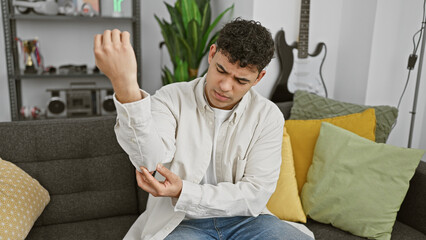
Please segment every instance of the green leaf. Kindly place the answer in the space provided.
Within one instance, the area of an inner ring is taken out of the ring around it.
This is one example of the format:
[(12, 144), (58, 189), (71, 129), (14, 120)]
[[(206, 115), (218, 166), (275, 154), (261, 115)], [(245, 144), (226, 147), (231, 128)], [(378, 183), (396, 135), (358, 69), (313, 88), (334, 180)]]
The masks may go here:
[(216, 42), (219, 36), (219, 32), (216, 32), (211, 38), (208, 43), (205, 47), (204, 51), (200, 54), (198, 55), (202, 56), (200, 58), (200, 62), (202, 58), (202, 57), (209, 52), (210, 48), (210, 46)]
[(175, 3), (175, 9), (179, 11), (180, 14), (182, 14), (181, 7), (181, 0), (177, 0)]
[(189, 55), (190, 53), (191, 57), (193, 61), (190, 62), (190, 66), (195, 69), (198, 68), (199, 62), (198, 60), (197, 62), (199, 51), (200, 53), (200, 42), (201, 36), (200, 27), (198, 23), (194, 20), (193, 20), (189, 22), (188, 27), (188, 43), (190, 47)]
[(188, 24), (188, 28), (187, 26), (188, 32), (188, 37), (187, 35), (188, 42), (190, 46), (193, 51), (197, 48), (198, 42), (200, 38), (199, 32), (200, 34), (200, 29), (199, 25), (195, 20), (191, 20)]
[(168, 51), (170, 56), (173, 56), (175, 52), (174, 47), (174, 45), (172, 37), (170, 33), (171, 32), (170, 27), (168, 23), (161, 21), (155, 14), (155, 19), (156, 19), (160, 26), (162, 35)]
[(181, 0), (181, 8), (182, 12), (183, 24), (186, 28), (187, 27), (189, 22), (194, 19), (196, 21), (197, 21), (199, 25), (201, 21), (201, 15), (197, 5), (195, 1), (193, 0)]
[(196, 3), (198, 7), (200, 12), (203, 12), (203, 10), (208, 3), (208, 5), (210, 4), (210, 0), (195, 0)]
[(164, 26), (161, 31), (170, 56), (174, 66), (177, 66), (177, 62), (175, 60), (172, 56), (176, 56), (176, 55), (180, 58), (181, 55), (179, 43), (176, 37), (176, 32), (171, 29), (170, 24), (164, 24)]
[(203, 14), (202, 19), (200, 26), (201, 31), (203, 35), (204, 35), (208, 28), (210, 24), (211, 18), (211, 13), (210, 2), (207, 2), (207, 4), (205, 4), (205, 6), (203, 10)]
[(234, 8), (234, 3), (233, 5), (222, 12), (213, 22), (209, 27), (207, 31), (205, 32), (201, 43), (204, 47), (206, 44), (211, 31), (215, 28), (218, 23), (227, 12)]
[(177, 9), (174, 8), (174, 7), (167, 3), (165, 3), (166, 6), (170, 15), (171, 20), (178, 32), (180, 36), (185, 36), (185, 29), (182, 22), (182, 17)]
[[(199, 37), (202, 39), (206, 32), (210, 24), (211, 14), (210, 5), (209, 1), (206, 5), (205, 3), (205, 7), (203, 11), (203, 15), (202, 22), (200, 28), (201, 33), (199, 34), (203, 37)], [(202, 57), (204, 56), (203, 51), (205, 47), (205, 43), (201, 42), (197, 47), (196, 52), (197, 59), (199, 59), (198, 62), (201, 62)]]
[(175, 75), (175, 80), (178, 82), (188, 81), (188, 63), (186, 61), (182, 61), (182, 59), (178, 64), (177, 68), (175, 68), (174, 77)]
[(187, 58), (189, 65), (190, 66), (199, 65), (199, 61), (198, 63), (196, 62), (197, 58), (193, 58), (192, 52), (191, 48), (189, 44), (184, 38), (180, 37), (178, 37), (179, 40), (182, 46), (183, 46), (186, 53)]
[(176, 81), (173, 75), (170, 70), (166, 65), (162, 70), (163, 70), (162, 81), (163, 79), (163, 85), (165, 85), (176, 82)]

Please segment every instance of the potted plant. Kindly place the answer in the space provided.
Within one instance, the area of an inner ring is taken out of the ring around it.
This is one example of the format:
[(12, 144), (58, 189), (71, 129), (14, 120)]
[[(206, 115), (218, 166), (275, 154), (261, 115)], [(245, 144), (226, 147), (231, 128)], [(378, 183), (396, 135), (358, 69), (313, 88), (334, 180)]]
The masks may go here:
[(188, 81), (197, 77), (200, 64), (202, 59), (208, 52), (211, 45), (217, 40), (219, 32), (212, 33), (213, 30), (224, 15), (234, 7), (233, 5), (225, 10), (211, 23), (211, 13), (210, 0), (177, 0), (173, 6), (165, 2), (171, 19), (170, 23), (163, 19), (161, 21), (155, 14), (155, 17), (160, 26), (164, 40), (159, 46), (166, 45), (170, 57), (173, 64), (173, 73), (166, 65), (162, 69), (162, 80), (164, 85), (175, 82)]

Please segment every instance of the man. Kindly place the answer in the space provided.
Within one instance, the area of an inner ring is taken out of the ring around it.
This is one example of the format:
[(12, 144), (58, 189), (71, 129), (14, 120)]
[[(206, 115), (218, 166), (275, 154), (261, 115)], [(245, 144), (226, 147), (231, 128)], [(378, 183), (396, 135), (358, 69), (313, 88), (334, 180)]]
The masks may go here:
[(109, 77), (115, 91), (114, 98), (118, 113), (115, 129), (118, 141), (136, 168), (137, 185), (150, 194), (146, 210), (137, 220), (127, 234), (126, 239), (312, 239), (291, 226), (279, 220), (266, 209), (266, 203), (275, 189), (281, 162), (281, 149), (284, 119), (280, 111), (274, 104), (251, 89), (262, 79), (266, 72), (264, 68), (270, 61), (274, 52), (274, 45), (270, 32), (257, 22), (237, 19), (223, 26), (216, 44), (211, 45), (208, 58), (209, 67), (206, 75), (190, 82), (171, 84), (159, 89), (153, 97), (139, 89), (136, 78), (137, 64), (129, 39), (129, 33), (117, 30), (109, 31), (95, 37), (94, 49), (97, 67)]

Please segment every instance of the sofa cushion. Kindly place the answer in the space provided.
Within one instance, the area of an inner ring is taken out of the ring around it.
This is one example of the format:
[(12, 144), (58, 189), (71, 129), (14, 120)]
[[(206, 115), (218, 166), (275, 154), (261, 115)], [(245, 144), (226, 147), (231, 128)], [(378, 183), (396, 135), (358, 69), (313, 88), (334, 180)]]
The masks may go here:
[(95, 118), (76, 119), (44, 120), (29, 122), (0, 123), (0, 147), (0, 155), (9, 159), (40, 182), (49, 192), (51, 196), (51, 201), (37, 221), (34, 226), (42, 226), (107, 218), (118, 216), (138, 214), (137, 191), (134, 168), (130, 161), (117, 142), (114, 131), (115, 117), (93, 117)]
[(0, 239), (25, 239), (25, 238), (36, 220), (40, 215), (50, 200), (49, 194), (46, 189), (41, 186), (40, 183), (14, 164), (0, 158)]
[(402, 204), (398, 213), (397, 220), (402, 222), (426, 234), (426, 206), (425, 202), (426, 196), (426, 162), (420, 162), (419, 166), (417, 167), (416, 172), (410, 182), (410, 187)]
[(270, 198), (267, 204), (267, 207), (274, 215), (283, 220), (306, 223), (306, 216), (304, 212), (302, 207), (301, 202), (299, 195), (295, 173), (294, 162), (291, 145), (290, 138), (287, 132), (286, 127), (284, 127), (283, 137), (282, 144), (282, 162), (280, 168), (280, 172), (279, 177), (275, 191)]
[(133, 168), (128, 159), (127, 155), (123, 153), (82, 159), (63, 159), (53, 160), (46, 162), (20, 163), (21, 167), (35, 176), (49, 191), (51, 195), (51, 202), (37, 221), (36, 225), (46, 225), (78, 221), (136, 213), (137, 207), (136, 191), (134, 185), (135, 177), (132, 173)]
[(424, 152), (418, 149), (408, 149), (374, 142), (361, 137), (351, 132), (328, 123), (323, 122), (315, 149), (313, 161), (309, 171), (307, 181), (302, 191), (302, 201), (305, 213), (315, 220), (324, 223), (330, 223), (334, 226), (360, 236), (378, 239), (389, 239), (397, 213), (409, 186), (409, 181), (414, 174), (416, 168)]
[(27, 238), (27, 240), (45, 240), (49, 239), (72, 240), (78, 240), (82, 239), (93, 240), (111, 240), (122, 239), (130, 228), (132, 224), (136, 221), (138, 215), (126, 215), (85, 221), (49, 225), (36, 227), (33, 228)]
[(289, 120), (285, 121), (285, 125), (290, 136), (291, 144), (293, 152), (297, 183), (299, 192), (300, 193), (302, 188), (306, 181), (308, 170), (311, 165), (315, 146), (320, 130), (321, 122), (330, 122), (338, 126), (342, 127), (370, 140), (374, 140), (375, 128), (375, 116), (374, 109), (369, 109), (361, 113), (350, 114), (345, 116), (341, 116), (333, 118), (309, 120)]
[[(362, 237), (356, 236), (348, 232), (336, 228), (329, 224), (320, 223), (315, 221), (309, 218), (306, 226), (313, 232), (316, 240), (356, 240), (367, 239)], [(392, 234), (392, 239), (399, 240), (401, 239), (406, 240), (422, 240), (426, 239), (426, 235), (411, 227), (403, 223), (396, 221), (393, 227)]]
[(316, 119), (327, 118), (361, 112), (369, 108), (374, 108), (376, 116), (376, 142), (385, 143), (392, 128), (392, 126), (396, 120), (399, 111), (394, 107), (388, 106), (367, 106), (343, 102), (323, 97), (304, 91), (295, 91), (293, 106), (291, 110), (291, 119)]

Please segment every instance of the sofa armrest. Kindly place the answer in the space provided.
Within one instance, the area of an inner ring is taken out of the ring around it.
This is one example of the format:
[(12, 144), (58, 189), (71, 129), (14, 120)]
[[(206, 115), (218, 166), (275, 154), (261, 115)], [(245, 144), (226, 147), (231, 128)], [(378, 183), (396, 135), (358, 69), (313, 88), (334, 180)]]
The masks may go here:
[(406, 224), (426, 234), (426, 162), (420, 162), (419, 166), (417, 167), (416, 172), (410, 182), (410, 187), (398, 213), (397, 220)]

